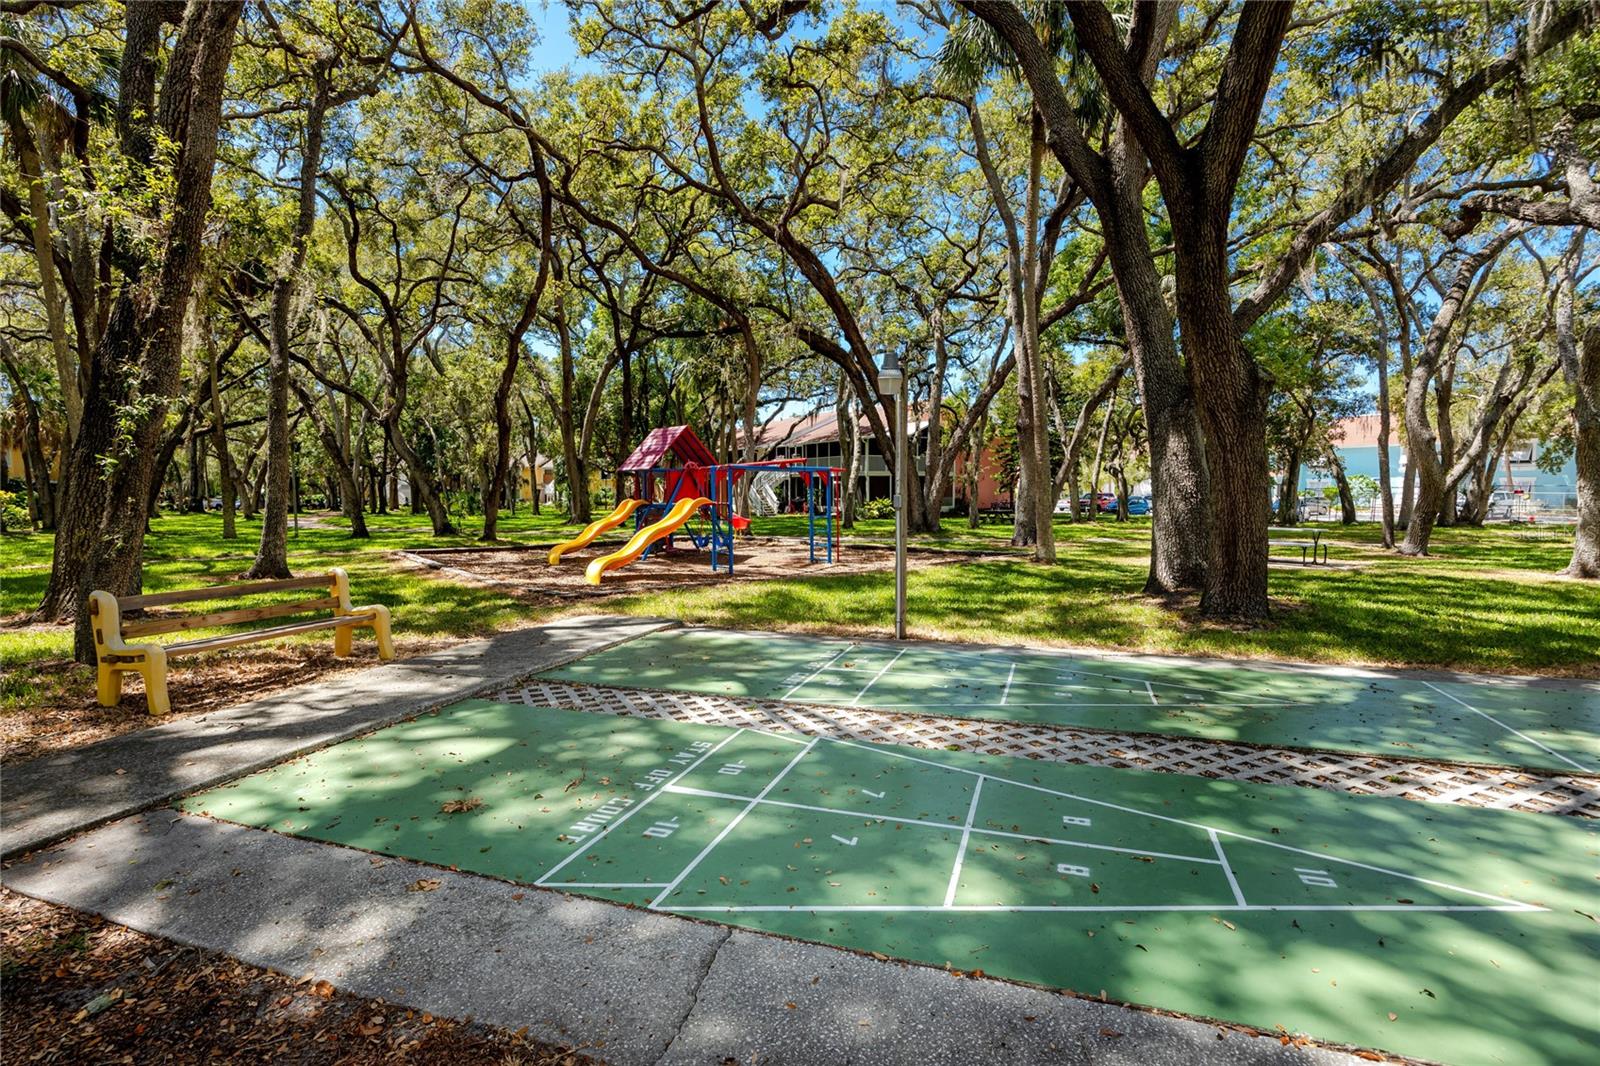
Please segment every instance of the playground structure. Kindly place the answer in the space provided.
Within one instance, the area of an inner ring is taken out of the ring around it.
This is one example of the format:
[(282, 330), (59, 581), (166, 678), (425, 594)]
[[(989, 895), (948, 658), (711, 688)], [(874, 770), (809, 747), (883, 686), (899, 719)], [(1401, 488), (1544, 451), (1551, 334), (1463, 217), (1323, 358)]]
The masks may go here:
[(675, 536), (687, 536), (697, 550), (708, 550), (712, 570), (734, 574), (736, 535), (748, 531), (751, 517), (735, 510), (741, 483), (749, 489), (747, 509), (763, 515), (779, 513), (776, 485), (799, 477), (804, 487), (809, 562), (834, 563), (838, 549), (839, 467), (807, 465), (800, 459), (721, 464), (687, 425), (652, 429), (618, 470), (634, 479), (635, 497), (620, 501), (608, 515), (591, 523), (577, 536), (550, 549), (548, 565), (558, 565), (564, 555), (586, 547), (602, 534), (633, 519), (635, 530), (623, 548), (589, 560), (584, 580), (598, 586), (605, 574), (649, 557), (656, 549), (673, 551)]

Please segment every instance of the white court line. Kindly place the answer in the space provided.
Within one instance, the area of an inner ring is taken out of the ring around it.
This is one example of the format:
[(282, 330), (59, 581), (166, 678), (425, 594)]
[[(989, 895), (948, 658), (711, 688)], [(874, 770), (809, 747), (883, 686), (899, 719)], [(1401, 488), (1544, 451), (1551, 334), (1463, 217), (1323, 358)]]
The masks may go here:
[[(554, 875), (577, 858), (661, 794), (666, 786), (662, 786), (650, 794), (615, 820), (607, 824), (596, 834), (535, 881), (534, 886), (543, 886)], [(667, 782), (668, 786), (681, 779), (730, 741), (747, 732), (742, 727), (730, 734), (707, 751), (682, 771)]]
[(1145, 685), (1150, 701), (1152, 705), (1158, 705), (1158, 701), (1150, 681), (1146, 679)]
[(776, 905), (694, 905), (663, 908), (673, 912), (863, 912), (921, 912), (934, 913), (971, 912), (1070, 912), (1078, 913), (1177, 912), (1234, 913), (1259, 912), (1395, 912), (1443, 913), (1448, 912), (1533, 912), (1546, 910), (1533, 905), (1517, 903), (1505, 906), (1477, 905), (1405, 905), (1401, 904), (1349, 905), (1186, 905), (1180, 904), (1071, 906), (1067, 905), (958, 905), (947, 907), (935, 905), (819, 905), (788, 904)]
[(904, 655), (907, 650), (903, 648), (880, 669), (860, 690), (851, 701), (851, 705), (856, 705), (870, 688)]
[(1237, 905), (1241, 907), (1246, 906), (1246, 901), (1231, 866), (1228, 862), (1216, 830), (1207, 831), (1235, 899)]
[[(919, 709), (926, 713), (933, 713), (926, 710), (930, 705), (936, 705), (947, 712), (953, 710), (976, 710), (1010, 708), (1056, 708), (1066, 710), (1141, 707), (1147, 706), (1144, 698), (1130, 696), (1129, 700), (1114, 702), (1082, 702), (1074, 700), (1021, 700), (1004, 703), (962, 703), (936, 693), (923, 698), (908, 700), (877, 700), (870, 703), (870, 708), (878, 710)], [(1203, 709), (1225, 711), (1247, 711), (1275, 707), (1304, 707), (1312, 705), (1298, 701), (1278, 701), (1253, 703), (1178, 703), (1163, 705), (1175, 709)], [(812, 698), (789, 699), (784, 697), (789, 702), (826, 706), (838, 706), (839, 704)]]
[(1313, 857), (1325, 862), (1334, 862), (1494, 901), (1514, 909), (1544, 911), (1548, 909), (1453, 884), (1329, 854), (1296, 847), (1225, 829), (1217, 829), (1203, 824), (1079, 795), (930, 760), (882, 747), (841, 740), (831, 740), (836, 744), (873, 751), (881, 755), (925, 764), (945, 771), (969, 774), (1031, 790), (1157, 820), (1224, 835), (1253, 843)]
[(561, 887), (570, 887), (575, 889), (598, 888), (657, 888), (662, 887), (666, 884), (662, 882), (567, 882)]
[[(1041, 835), (997, 830), (974, 824), (970, 832), (982, 835), (1051, 845), (1082, 848), (1219, 866), (1217, 859), (1055, 838)], [(765, 799), (758, 801), (763, 805), (827, 814), (883, 823), (887, 822), (951, 831), (961, 827), (953, 823), (818, 806), (788, 801)], [(663, 790), (678, 794), (747, 803), (748, 797), (672, 784)]]
[(855, 646), (854, 644), (847, 644), (832, 657), (816, 669), (810, 674), (786, 692), (780, 699), (787, 700), (797, 691), (802, 688)]
[(1583, 773), (1591, 774), (1595, 771), (1555, 751), (1541, 742), (1502, 722), (1493, 716), (1475, 707), (1449, 692), (1423, 679), (1423, 684), (1479, 715), (1505, 730), (1533, 744), (1552, 756), (1559, 759)]
[(973, 823), (985, 778), (980, 775), (977, 780), (966, 817), (958, 847), (958, 852), (954, 863), (943, 905), (947, 908), (953, 905), (968, 844), (973, 828)]
[(1006, 683), (1000, 701), (1000, 705), (1005, 706), (1009, 697), (1009, 693), (1015, 680), (1016, 664), (1014, 661), (1009, 670)]
[(808, 742), (804, 739), (794, 735), (761, 730), (750, 727), (745, 727), (745, 731), (754, 734), (767, 738), (784, 741), (797, 744), (804, 744)]
[(700, 852), (648, 905), (649, 909), (656, 909), (710, 853), (721, 841), (725, 839), (794, 766), (815, 748), (820, 738), (813, 738), (785, 766), (781, 771), (770, 780), (757, 796), (750, 801)]

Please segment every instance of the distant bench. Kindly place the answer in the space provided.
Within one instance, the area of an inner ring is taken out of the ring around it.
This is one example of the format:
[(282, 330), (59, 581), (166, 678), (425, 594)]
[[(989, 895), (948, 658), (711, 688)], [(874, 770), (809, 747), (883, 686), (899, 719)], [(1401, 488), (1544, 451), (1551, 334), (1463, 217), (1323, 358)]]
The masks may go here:
[[(120, 698), (123, 673), (136, 672), (144, 678), (149, 714), (160, 715), (170, 711), (166, 679), (168, 659), (332, 628), (336, 656), (351, 655), (353, 629), (373, 628), (381, 660), (394, 659), (388, 608), (381, 605), (352, 608), (346, 571), (336, 568), (327, 573), (290, 579), (257, 581), (145, 595), (119, 596), (100, 590), (91, 592), (88, 605), (98, 661), (97, 692), (101, 706), (116, 706)], [(123, 623), (121, 613), (185, 603), (233, 599), (256, 594), (323, 588), (328, 594), (301, 600), (202, 613), (162, 614)], [(193, 629), (234, 625), (323, 611), (331, 612), (328, 616), (169, 644), (128, 644), (125, 640)]]
[[(1301, 564), (1305, 566), (1309, 562), (1313, 564), (1327, 564), (1327, 546), (1320, 543), (1321, 530), (1293, 527), (1269, 527), (1269, 547), (1299, 548), (1301, 555)], [(1320, 548), (1321, 558), (1317, 558)]]
[(980, 522), (1012, 522), (1015, 516), (1014, 508), (1010, 506), (996, 505), (980, 509), (979, 514)]

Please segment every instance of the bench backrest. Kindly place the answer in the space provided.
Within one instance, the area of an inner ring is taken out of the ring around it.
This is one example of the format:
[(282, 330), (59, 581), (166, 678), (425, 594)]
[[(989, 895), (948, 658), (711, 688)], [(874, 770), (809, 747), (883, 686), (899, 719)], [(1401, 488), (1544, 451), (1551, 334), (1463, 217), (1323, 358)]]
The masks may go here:
[[(327, 573), (286, 579), (253, 581), (152, 594), (117, 596), (101, 591), (91, 593), (89, 605), (97, 646), (106, 644), (102, 633), (118, 634), (123, 638), (146, 637), (196, 628), (248, 623), (326, 609), (338, 614), (349, 613), (352, 609), (346, 573), (339, 567)], [(121, 612), (161, 606), (238, 598), (261, 593), (303, 590), (327, 590), (325, 595), (267, 605), (187, 614), (167, 615), (121, 623)]]

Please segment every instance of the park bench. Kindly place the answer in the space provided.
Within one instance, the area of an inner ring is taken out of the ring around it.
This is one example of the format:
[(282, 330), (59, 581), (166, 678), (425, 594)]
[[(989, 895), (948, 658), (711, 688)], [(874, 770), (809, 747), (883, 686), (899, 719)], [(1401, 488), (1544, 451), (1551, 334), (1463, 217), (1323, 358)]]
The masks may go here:
[[(337, 567), (328, 573), (280, 580), (264, 580), (144, 595), (118, 596), (98, 590), (91, 593), (88, 603), (97, 657), (97, 695), (101, 706), (115, 706), (120, 698), (123, 673), (136, 672), (144, 678), (149, 712), (156, 716), (170, 711), (166, 679), (168, 659), (332, 628), (336, 656), (350, 655), (354, 628), (373, 628), (381, 660), (394, 659), (388, 608), (378, 605), (352, 608), (347, 574)], [(326, 595), (265, 605), (199, 613), (164, 613), (123, 622), (123, 613), (182, 604), (231, 599), (260, 594), (325, 589)], [(327, 616), (163, 645), (152, 643), (128, 644), (127, 640), (192, 629), (230, 626), (325, 611), (332, 612)]]
[(1014, 520), (1015, 512), (1012, 506), (996, 504), (980, 509), (979, 514), (980, 522), (1010, 522)]
[[(1277, 547), (1298, 548), (1301, 553), (1301, 564), (1306, 565), (1308, 561), (1313, 564), (1327, 564), (1327, 546), (1320, 544), (1321, 531), (1314, 529), (1303, 529), (1295, 527), (1269, 527), (1269, 547)], [(1318, 557), (1319, 548), (1321, 555), (1320, 561)]]

